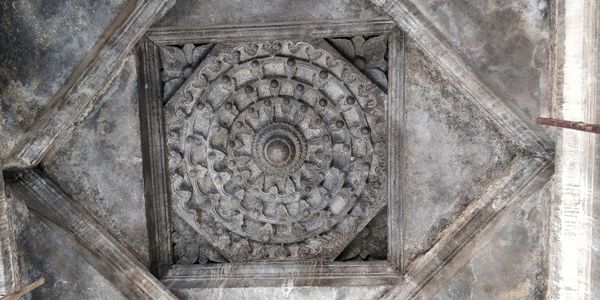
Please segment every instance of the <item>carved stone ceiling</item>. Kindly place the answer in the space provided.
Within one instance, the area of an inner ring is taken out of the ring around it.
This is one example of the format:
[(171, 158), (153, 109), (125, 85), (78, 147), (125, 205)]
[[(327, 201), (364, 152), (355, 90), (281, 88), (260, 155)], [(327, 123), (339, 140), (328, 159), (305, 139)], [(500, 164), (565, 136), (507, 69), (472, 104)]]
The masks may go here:
[(165, 111), (169, 172), (174, 210), (231, 261), (324, 259), (332, 260), (385, 204), (386, 141), (385, 94), (349, 63), (319, 47), (306, 42), (276, 41), (260, 43), (216, 45), (167, 103)]
[[(463, 279), (478, 287), (474, 273), (488, 280), (483, 261), (498, 257), (497, 265), (517, 270), (511, 275), (529, 285), (505, 289), (540, 296), (544, 287), (548, 205), (548, 188), (542, 189), (551, 174), (552, 146), (543, 132), (523, 118), (541, 103), (524, 104), (525, 114), (514, 103), (524, 102), (532, 91), (499, 91), (505, 79), (519, 72), (518, 63), (489, 75), (503, 64), (487, 56), (488, 48), (479, 56), (473, 41), (482, 37), (464, 37), (464, 48), (448, 32), (430, 29), (446, 22), (425, 19), (405, 6), (381, 1), (378, 3), (395, 22), (362, 1), (313, 1), (313, 7), (277, 15), (277, 6), (265, 8), (273, 16), (264, 24), (246, 24), (247, 16), (235, 12), (233, 17), (222, 15), (223, 24), (211, 26), (210, 15), (196, 5), (180, 3), (153, 28), (148, 29), (170, 3), (134, 7), (149, 14), (131, 14), (98, 50), (95, 60), (86, 60), (79, 79), (67, 82), (37, 122), (19, 144), (11, 137), (9, 144), (14, 146), (5, 162), (9, 169), (7, 188), (16, 200), (21, 245), (27, 250), (26, 277), (39, 273), (30, 263), (41, 264), (44, 258), (33, 250), (40, 246), (36, 240), (47, 231), (68, 236), (58, 247), (65, 252), (83, 246), (74, 260), (90, 263), (86, 268), (100, 272), (116, 288), (105, 293), (139, 298), (161, 295), (182, 298), (214, 297), (216, 287), (231, 288), (231, 296), (249, 291), (261, 299), (278, 298), (267, 289), (279, 286), (353, 289), (366, 298), (411, 299), (412, 297), (469, 298), (442, 288), (460, 286)], [(518, 53), (536, 62), (527, 72), (542, 70), (546, 62), (540, 62), (546, 28), (528, 30), (539, 45)], [(39, 271), (58, 281), (67, 255), (48, 258), (50, 270)], [(496, 248), (518, 245), (528, 259), (518, 264)], [(113, 273), (103, 265), (131, 266), (133, 276)], [(541, 72), (539, 81), (530, 85), (546, 94), (543, 80), (548, 74)], [(209, 1), (211, 6), (227, 9), (234, 4)], [(521, 88), (522, 84), (506, 79), (504, 86)], [(470, 288), (469, 295), (493, 295)], [(252, 6), (254, 15), (265, 17), (265, 12)], [(485, 68), (470, 62), (481, 61), (491, 64)], [(63, 292), (67, 300), (80, 292)], [(304, 19), (307, 10), (314, 14), (308, 23)]]

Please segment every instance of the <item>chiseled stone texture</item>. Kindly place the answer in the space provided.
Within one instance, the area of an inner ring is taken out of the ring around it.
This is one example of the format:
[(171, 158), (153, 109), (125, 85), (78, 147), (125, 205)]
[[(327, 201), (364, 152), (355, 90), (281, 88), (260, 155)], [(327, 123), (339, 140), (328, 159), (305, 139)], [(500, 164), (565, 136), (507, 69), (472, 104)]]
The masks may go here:
[(384, 293), (390, 287), (269, 287), (259, 288), (232, 288), (224, 289), (218, 288), (196, 289), (177, 290), (173, 291), (180, 299), (199, 300), (203, 299), (220, 300), (236, 299), (237, 300), (254, 300), (277, 299), (312, 300), (365, 300), (376, 299)]
[[(280, 41), (246, 44), (217, 45), (186, 82), (165, 106), (167, 145), (171, 197), (173, 209), (232, 262), (247, 261), (320, 260), (334, 259), (358, 232), (385, 205), (384, 182), (386, 161), (385, 94), (360, 73), (316, 43)], [(240, 58), (227, 62), (234, 66), (221, 69), (222, 62), (237, 53)]]
[(444, 78), (432, 63), (428, 61), (412, 41), (408, 41), (406, 49), (405, 92), (405, 134), (404, 149), (405, 153), (404, 210), (405, 222), (404, 243), (406, 262), (408, 263), (431, 248), (438, 239), (437, 235), (457, 217), (465, 207), (480, 195), (491, 182), (504, 171), (517, 152), (517, 147), (501, 135), (497, 128), (486, 119), (473, 104)]
[(146, 224), (142, 168), (141, 145), (138, 111), (136, 61), (132, 54), (126, 61), (120, 74), (115, 78), (107, 92), (87, 117), (75, 126), (72, 136), (56, 152), (42, 161), (41, 165), (45, 172), (79, 203), (103, 226), (118, 240), (130, 249), (142, 264), (148, 265), (148, 242)]
[[(594, 185), (595, 189), (595, 198), (593, 201), (593, 210), (592, 214), (593, 218), (593, 229), (592, 236), (594, 237), (592, 250), (591, 265), (593, 266), (591, 272), (591, 278), (592, 284), (591, 289), (592, 295), (600, 295), (600, 224), (600, 176), (596, 176)], [(598, 151), (595, 158), (596, 174), (600, 175), (600, 151)], [(600, 135), (596, 135), (596, 145), (600, 145)], [(600, 117), (600, 105), (597, 105), (597, 111), (596, 115)]]
[(113, 285), (80, 256), (73, 247), (73, 243), (65, 233), (61, 231), (48, 226), (26, 208), (25, 204), (18, 199), (15, 199), (15, 228), (18, 235), (18, 244), (20, 251), (20, 269), (23, 284), (27, 284), (36, 280), (41, 277), (45, 278), (46, 283), (27, 295), (23, 299), (111, 299), (126, 299)]
[(551, 183), (549, 183), (541, 190), (528, 199), (524, 205), (511, 216), (510, 220), (499, 229), (488, 242), (477, 249), (473, 258), (455, 274), (437, 294), (433, 300), (450, 299), (544, 299), (547, 288), (547, 281), (548, 229)]
[(517, 108), (516, 112), (531, 120), (548, 112), (549, 77), (549, 4), (547, 0), (490, 0), (468, 1), (420, 0), (412, 1), (435, 25), (454, 48), (458, 50), (467, 61), (481, 75), (480, 79), (489, 85), (501, 97), (510, 101)]
[(9, 152), (32, 124), (43, 108), (66, 81), (78, 64), (90, 50), (105, 29), (124, 6), (125, 0), (80, 1), (70, 0), (53, 1), (49, 0), (27, 0), (23, 1), (0, 1), (0, 145), (0, 149), (5, 146), (3, 156)]
[(340, 261), (361, 260), (384, 260), (387, 258), (388, 244), (388, 237), (387, 233), (388, 229), (388, 210), (385, 206), (367, 225), (348, 245), (340, 255), (335, 259)]
[(188, 26), (192, 25), (199, 26), (230, 25), (249, 23), (258, 23), (304, 21), (322, 21), (327, 20), (379, 18), (385, 16), (371, 2), (360, 0), (305, 0), (301, 1), (293, 0), (257, 0), (235, 1), (209, 0), (202, 1), (198, 0), (178, 1), (166, 15), (158, 22), (157, 26)]

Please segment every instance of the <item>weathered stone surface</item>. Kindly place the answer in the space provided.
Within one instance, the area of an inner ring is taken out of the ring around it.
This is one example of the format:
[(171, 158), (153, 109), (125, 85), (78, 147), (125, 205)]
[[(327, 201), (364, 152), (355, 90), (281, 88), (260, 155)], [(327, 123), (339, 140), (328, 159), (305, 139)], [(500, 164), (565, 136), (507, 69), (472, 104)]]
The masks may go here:
[(115, 78), (107, 92), (86, 118), (75, 127), (73, 134), (56, 152), (45, 159), (41, 164), (45, 171), (106, 228), (113, 235), (132, 250), (136, 257), (144, 264), (148, 265), (148, 245), (145, 210), (138, 111), (136, 62), (134, 56), (129, 56), (120, 74)]
[[(592, 216), (594, 220), (593, 225), (593, 232), (592, 234), (593, 238), (592, 242), (593, 246), (592, 251), (591, 265), (593, 266), (591, 272), (591, 295), (600, 295), (600, 239), (596, 238), (600, 236), (600, 176), (596, 175), (594, 184), (596, 192), (595, 193), (596, 197), (594, 201), (593, 212)], [(594, 159), (596, 166), (600, 166), (600, 151), (597, 151)], [(600, 145), (600, 136), (597, 136), (595, 141), (596, 145)], [(600, 106), (598, 109), (597, 116), (600, 116)], [(598, 170), (596, 174), (600, 173)], [(600, 168), (596, 167), (597, 170)]]
[(20, 253), (20, 264), (24, 283), (32, 282), (42, 276), (47, 283), (31, 292), (31, 299), (126, 299), (120, 292), (81, 256), (74, 249), (64, 232), (52, 229), (45, 224), (36, 216), (30, 212), (21, 200), (14, 198), (16, 205), (15, 213)]
[(171, 218), (173, 225), (173, 231), (172, 235), (173, 247), (174, 263), (179, 264), (196, 264), (219, 263), (228, 262), (213, 246), (204, 239), (189, 225), (174, 213)]
[(384, 261), (373, 261), (369, 262), (359, 261), (344, 262), (330, 261), (293, 261), (291, 262), (259, 262), (220, 264), (192, 265), (175, 265), (160, 279), (170, 290), (195, 290), (218, 287), (225, 289), (233, 289), (245, 287), (280, 287), (284, 288), (303, 287), (351, 287), (355, 286), (368, 287), (390, 287), (402, 278), (391, 265)]
[[(593, 299), (600, 295), (600, 146), (600, 135), (567, 129), (556, 129), (556, 176), (554, 190), (551, 236), (550, 275), (550, 295), (557, 298), (574, 299)], [(600, 34), (600, 4), (596, 1), (556, 0), (552, 16), (555, 28), (553, 61), (556, 74), (554, 84), (553, 113), (551, 117), (559, 119), (581, 121), (600, 125)]]
[(225, 25), (249, 23), (286, 22), (297, 21), (317, 21), (328, 20), (380, 18), (385, 16), (367, 1), (355, 0), (312, 0), (304, 1), (286, 0), (282, 1), (262, 0), (255, 0), (239, 2), (233, 1), (210, 0), (206, 1), (178, 1), (168, 13), (158, 22), (156, 26), (204, 26)]
[(356, 237), (344, 250), (336, 259), (337, 260), (345, 261), (350, 260), (386, 260), (388, 249), (388, 208), (383, 208)]
[(0, 44), (0, 100), (1, 104), (0, 125), (0, 150), (3, 146), (5, 151), (1, 155), (7, 155), (16, 143), (33, 123), (40, 112), (65, 82), (71, 73), (92, 47), (105, 29), (125, 5), (126, 0), (84, 1), (61, 1), (29, 0), (27, 1), (3, 1), (0, 5)]
[(411, 1), (436, 27), (453, 47), (459, 51), (480, 74), (483, 81), (493, 88), (496, 93), (513, 104), (516, 112), (531, 120), (549, 111), (549, 39), (550, 35), (549, 20), (549, 4), (547, 0), (537, 1), (524, 0), (506, 1), (489, 0), (479, 1), (455, 1), (428, 0), (424, 1)]
[(14, 292), (20, 285), (21, 278), (18, 263), (18, 250), (16, 242), (15, 223), (15, 208), (14, 201), (5, 191), (4, 179), (0, 160), (0, 295), (6, 295)]
[(474, 103), (494, 119), (496, 124), (510, 135), (520, 147), (533, 154), (548, 159), (552, 159), (554, 146), (550, 138), (529, 118), (525, 118), (519, 114), (520, 110), (513, 109), (511, 103), (499, 94), (494, 92), (480, 77), (474, 67), (460, 54), (459, 50), (452, 46), (436, 27), (432, 25), (430, 20), (418, 11), (410, 1), (371, 0), (390, 15), (403, 31), (415, 41), (431, 61), (436, 63), (451, 82), (462, 91), (471, 96)]
[(551, 189), (552, 184), (550, 183), (528, 200), (491, 238), (489, 242), (478, 249), (473, 257), (465, 266), (458, 270), (446, 284), (432, 299), (542, 299), (546, 296), (548, 269), (547, 263), (548, 255), (548, 242)]
[(246, 288), (224, 289), (216, 288), (200, 289), (178, 290), (173, 292), (182, 299), (197, 300), (204, 299), (227, 300), (225, 299), (253, 300), (276, 299), (320, 300), (342, 299), (347, 300), (366, 300), (377, 299), (388, 287), (289, 287), (276, 287), (274, 288)]
[(39, 170), (25, 170), (15, 174), (9, 185), (11, 194), (23, 200), (30, 209), (50, 227), (65, 232), (68, 236), (72, 247), (76, 248), (79, 254), (125, 295), (129, 298), (138, 299), (176, 299), (133, 255), (129, 250), (113, 237), (90, 215), (76, 202)]
[(482, 193), (485, 189), (509, 164), (518, 151), (514, 144), (500, 133), (498, 129), (463, 95), (452, 86), (446, 80), (415, 46), (414, 42), (408, 42), (406, 49), (405, 102), (406, 134), (404, 148), (406, 159), (406, 170), (404, 192), (405, 239), (404, 243), (406, 263), (428, 250), (436, 241), (440, 232), (445, 229), (468, 204)]

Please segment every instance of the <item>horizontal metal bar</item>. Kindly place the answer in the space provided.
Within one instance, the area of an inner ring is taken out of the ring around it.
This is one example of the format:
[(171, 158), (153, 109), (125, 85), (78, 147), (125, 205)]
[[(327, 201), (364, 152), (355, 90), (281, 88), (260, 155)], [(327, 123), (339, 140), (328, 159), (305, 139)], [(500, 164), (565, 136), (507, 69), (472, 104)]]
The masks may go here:
[(582, 122), (564, 120), (549, 118), (537, 118), (536, 121), (538, 124), (557, 127), (570, 129), (593, 133), (600, 134), (600, 124), (594, 124)]

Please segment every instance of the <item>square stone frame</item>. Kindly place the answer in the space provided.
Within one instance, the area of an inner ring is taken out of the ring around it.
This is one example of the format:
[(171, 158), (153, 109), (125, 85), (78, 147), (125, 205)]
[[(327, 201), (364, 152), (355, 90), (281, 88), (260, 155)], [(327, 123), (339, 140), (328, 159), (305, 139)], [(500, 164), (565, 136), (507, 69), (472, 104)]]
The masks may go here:
[[(403, 138), (404, 72), (404, 35), (392, 20), (382, 18), (369, 20), (351, 20), (320, 22), (303, 22), (252, 24), (204, 28), (156, 27), (149, 29), (139, 43), (137, 50), (138, 61), (140, 120), (142, 143), (143, 171), (151, 271), (168, 287), (173, 289), (223, 287), (327, 286), (390, 286), (399, 283), (404, 273), (402, 237), (403, 233), (402, 191), (404, 155), (402, 145)], [(295, 40), (380, 34), (388, 34), (388, 61), (387, 120), (388, 158), (387, 179), (388, 237), (387, 261), (361, 261), (343, 262), (339, 261), (317, 262), (312, 261), (282, 262), (227, 263), (211, 265), (174, 265), (171, 235), (172, 231), (163, 109), (162, 82), (160, 78), (161, 65), (158, 48), (162, 45), (216, 43), (290, 39)]]

